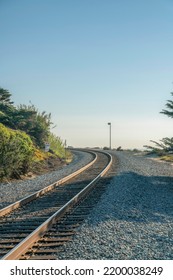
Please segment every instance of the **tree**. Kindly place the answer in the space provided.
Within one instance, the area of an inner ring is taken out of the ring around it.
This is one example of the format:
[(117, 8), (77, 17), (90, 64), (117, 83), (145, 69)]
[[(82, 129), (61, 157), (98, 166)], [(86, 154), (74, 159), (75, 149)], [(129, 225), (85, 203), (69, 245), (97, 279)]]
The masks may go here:
[[(166, 137), (161, 140), (160, 139), (160, 143), (152, 140), (149, 141), (155, 144), (155, 147), (146, 145), (144, 146), (152, 152), (157, 153), (165, 153), (171, 151), (173, 151), (173, 137), (171, 138)], [(167, 110), (163, 109), (160, 113), (167, 115), (169, 117), (173, 118), (173, 100), (167, 100), (166, 107), (170, 110)], [(172, 97), (173, 96), (173, 92), (171, 92)]]
[(12, 129), (19, 130), (23, 131), (29, 135), (37, 146), (41, 148), (44, 148), (44, 143), (48, 141), (48, 137), (50, 132), (50, 127), (52, 123), (51, 120), (51, 115), (50, 113), (48, 114), (44, 111), (40, 113), (35, 107), (34, 105), (20, 105), (16, 108), (10, 98), (11, 98), (11, 94), (6, 89), (0, 88), (0, 123), (1, 123), (8, 127)]
[(26, 132), (29, 136), (30, 135), (35, 144), (42, 148), (44, 147), (44, 143), (48, 141), (48, 137), (50, 132), (50, 127), (52, 123), (51, 120), (51, 116), (50, 112), (48, 115), (44, 110), (42, 113), (38, 112), (38, 108), (37, 110), (34, 105), (28, 105), (30, 106), (24, 105), (20, 105), (18, 108), (17, 112), (14, 119), (15, 125), (19, 129)]
[(2, 123), (7, 126), (11, 128), (15, 128), (14, 124), (13, 123), (13, 117), (15, 109), (14, 105), (13, 107), (13, 103), (10, 99), (11, 95), (6, 89), (0, 88), (0, 123)]
[[(173, 118), (173, 100), (167, 100), (166, 107), (170, 110), (165, 110), (163, 109), (160, 113), (167, 115), (169, 117)], [(172, 97), (173, 96), (173, 92), (171, 92)]]
[(10, 100), (11, 96), (11, 95), (8, 90), (1, 88), (0, 89), (0, 103), (7, 104), (5, 105), (10, 105), (14, 103)]
[(16, 108), (13, 104), (13, 103), (10, 99), (11, 95), (8, 91), (2, 88), (0, 88), (0, 123), (12, 129), (23, 131), (29, 135), (37, 146), (41, 148), (44, 148), (44, 143), (48, 141), (48, 137), (50, 132), (50, 127), (52, 123), (51, 120), (51, 114), (48, 114), (44, 111), (41, 113), (36, 109), (34, 105), (20, 105)]
[(155, 144), (155, 147), (147, 145), (144, 145), (144, 147), (148, 149), (152, 152), (157, 153), (165, 153), (171, 151), (173, 151), (173, 137), (171, 138), (166, 137), (162, 139), (161, 138), (160, 142), (158, 142), (151, 140), (149, 141)]

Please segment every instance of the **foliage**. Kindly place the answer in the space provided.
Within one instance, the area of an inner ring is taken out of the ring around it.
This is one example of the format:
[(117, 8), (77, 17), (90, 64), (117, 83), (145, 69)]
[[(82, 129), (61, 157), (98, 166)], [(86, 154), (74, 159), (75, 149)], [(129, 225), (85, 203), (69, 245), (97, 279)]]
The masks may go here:
[(42, 148), (44, 147), (44, 143), (48, 140), (48, 136), (50, 131), (50, 127), (52, 123), (51, 120), (51, 114), (48, 114), (44, 111), (40, 113), (35, 107), (34, 105), (21, 105), (16, 108), (13, 104), (13, 103), (10, 99), (11, 95), (7, 90), (0, 88), (0, 123), (1, 123), (10, 128), (24, 131), (29, 135), (30, 135), (35, 144), (39, 147)]
[(48, 152), (44, 152), (44, 151), (39, 149), (35, 149), (34, 154), (33, 160), (34, 162), (38, 162), (43, 161), (47, 159), (51, 156), (53, 156)]
[(40, 114), (33, 104), (28, 106), (24, 105), (20, 105), (18, 108), (17, 114), (15, 120), (15, 125), (18, 127), (16, 128), (24, 131), (31, 136), (32, 139), (38, 147), (43, 148), (44, 148), (44, 143), (48, 140), (48, 136), (50, 131), (50, 127), (52, 123), (51, 120), (51, 114), (46, 114), (45, 110), (41, 113)]
[(15, 109), (16, 108), (12, 105), (13, 103), (10, 99), (11, 95), (8, 91), (2, 88), (0, 88), (0, 122), (9, 127), (14, 128), (15, 128), (13, 122), (13, 117)]
[(55, 154), (61, 158), (66, 158), (67, 154), (66, 156), (66, 151), (65, 146), (62, 141), (61, 138), (56, 136), (52, 133), (50, 133), (48, 137), (48, 141), (50, 144), (50, 150), (52, 150)]
[(171, 154), (167, 154), (169, 155), (165, 155), (161, 157), (160, 156), (160, 160), (166, 161), (169, 162), (173, 162), (173, 155)]
[(5, 105), (10, 105), (14, 103), (10, 100), (11, 96), (11, 95), (8, 90), (1, 88), (0, 89), (0, 103), (7, 104)]
[(123, 151), (122, 147), (120, 146), (115, 150), (119, 151)]
[[(167, 100), (166, 107), (170, 110), (162, 110), (160, 113), (167, 115), (169, 117), (173, 118), (173, 101), (171, 100)], [(171, 92), (172, 97), (173, 96), (173, 92)]]
[(137, 153), (141, 151), (140, 150), (136, 148), (135, 147), (132, 151)]
[(173, 150), (173, 137), (171, 138), (166, 137), (161, 140), (160, 139), (160, 143), (152, 140), (149, 141), (155, 144), (155, 147), (146, 145), (143, 147), (146, 147), (150, 152), (160, 154), (158, 155), (163, 155), (168, 152)]
[(58, 157), (63, 158), (70, 158), (71, 154), (65, 149), (65, 146), (61, 139), (50, 132), (51, 124), (52, 126), (51, 118), (51, 114), (48, 114), (44, 111), (40, 113), (36, 107), (33, 104), (27, 105), (22, 104), (17, 107), (16, 108), (11, 100), (11, 95), (7, 89), (0, 88), (0, 178), (6, 177), (7, 178), (14, 177), (18, 177), (28, 171), (31, 164), (35, 159), (43, 161), (53, 155), (49, 153), (44, 153), (39, 149), (44, 149), (45, 142), (50, 142), (50, 146), (51, 152), (55, 153)]
[(15, 131), (4, 126), (4, 125), (0, 124), (0, 178), (2, 179), (3, 177), (10, 178), (14, 177), (16, 178), (20, 177), (21, 174), (23, 174), (27, 172), (30, 166), (32, 160), (34, 149), (33, 143), (32, 142), (30, 138), (26, 133), (18, 131)]
[[(158, 154), (159, 155), (164, 155), (169, 152), (173, 151), (173, 137), (171, 138), (166, 137), (161, 140), (160, 139), (160, 143), (152, 140), (149, 141), (155, 144), (155, 147), (146, 145), (143, 147), (146, 147), (149, 151), (149, 152)], [(163, 109), (160, 113), (167, 115), (169, 117), (173, 118), (173, 100), (167, 100), (166, 107), (170, 110), (167, 110)], [(171, 92), (172, 97), (173, 96), (173, 92)]]

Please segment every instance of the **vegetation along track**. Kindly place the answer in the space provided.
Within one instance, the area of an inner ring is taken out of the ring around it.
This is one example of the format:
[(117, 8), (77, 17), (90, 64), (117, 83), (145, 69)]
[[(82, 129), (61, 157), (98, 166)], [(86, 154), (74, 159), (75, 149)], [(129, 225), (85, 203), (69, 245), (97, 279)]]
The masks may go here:
[[(61, 188), (54, 186), (51, 192), (47, 192), (43, 195), (33, 200), (25, 205), (22, 202), (18, 203), (22, 206), (20, 208), (1, 218), (0, 223), (0, 256), (2, 260), (13, 259), (56, 259), (60, 246), (65, 242), (71, 239), (71, 237), (74, 233), (74, 229), (82, 220), (86, 215), (88, 210), (91, 208), (86, 201), (85, 197), (89, 194), (96, 183), (108, 170), (112, 162), (112, 158), (108, 153), (96, 152), (97, 156), (94, 163), (79, 175), (69, 181)], [(98, 189), (96, 193), (98, 194)]]

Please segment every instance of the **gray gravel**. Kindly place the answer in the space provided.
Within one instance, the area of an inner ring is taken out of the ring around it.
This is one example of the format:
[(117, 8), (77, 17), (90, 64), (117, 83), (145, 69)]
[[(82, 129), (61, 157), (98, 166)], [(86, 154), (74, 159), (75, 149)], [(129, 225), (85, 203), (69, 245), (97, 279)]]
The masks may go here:
[(78, 230), (78, 234), (74, 238), (75, 241), (65, 244), (63, 254), (56, 256), (61, 259), (131, 259), (146, 260), (158, 259), (173, 260), (173, 166), (168, 163), (160, 163), (144, 157), (130, 154), (127, 152), (114, 152), (119, 159), (118, 175), (112, 178), (106, 192), (103, 195), (101, 199), (85, 222)]
[(81, 151), (73, 151), (73, 160), (70, 164), (65, 166), (61, 168), (56, 171), (39, 176), (29, 180), (21, 181), (10, 183), (5, 183), (7, 184), (1, 183), (0, 186), (0, 209), (12, 203), (25, 197), (26, 196), (43, 188), (50, 184), (51, 184), (64, 177), (75, 171), (91, 161), (93, 157), (92, 156), (91, 154)]

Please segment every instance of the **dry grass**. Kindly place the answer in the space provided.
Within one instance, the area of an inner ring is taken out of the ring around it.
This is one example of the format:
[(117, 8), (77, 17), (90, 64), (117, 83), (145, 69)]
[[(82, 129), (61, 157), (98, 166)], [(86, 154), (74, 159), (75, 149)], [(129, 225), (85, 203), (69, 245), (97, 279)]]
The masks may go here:
[(161, 160), (169, 162), (173, 162), (173, 155), (171, 154), (169, 155), (165, 155), (160, 157), (160, 161)]

